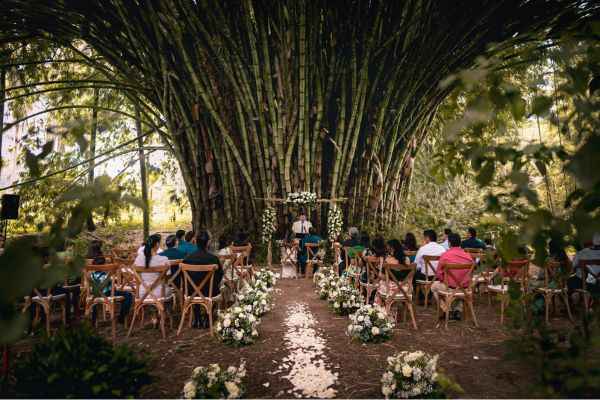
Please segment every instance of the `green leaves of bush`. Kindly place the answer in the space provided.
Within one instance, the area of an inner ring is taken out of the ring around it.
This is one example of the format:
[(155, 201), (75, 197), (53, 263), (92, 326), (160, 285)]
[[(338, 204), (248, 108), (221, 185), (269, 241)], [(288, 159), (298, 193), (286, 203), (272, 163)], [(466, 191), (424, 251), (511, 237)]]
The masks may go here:
[(25, 360), (17, 364), (15, 373), (16, 379), (16, 391), (19, 396), (36, 398), (40, 397), (51, 398), (118, 398), (139, 396), (141, 388), (151, 382), (151, 377), (148, 372), (146, 361), (139, 358), (127, 347), (123, 345), (113, 347), (111, 343), (94, 333), (88, 325), (62, 331), (37, 345)]

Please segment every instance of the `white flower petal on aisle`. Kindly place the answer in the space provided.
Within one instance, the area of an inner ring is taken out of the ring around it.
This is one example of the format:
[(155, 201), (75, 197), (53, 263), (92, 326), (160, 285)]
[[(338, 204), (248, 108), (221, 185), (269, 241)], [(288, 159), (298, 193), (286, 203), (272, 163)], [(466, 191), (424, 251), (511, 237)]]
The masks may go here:
[(288, 306), (288, 315), (284, 323), (286, 330), (284, 337), (284, 347), (289, 351), (289, 355), (284, 359), (285, 366), (290, 368), (288, 374), (282, 377), (289, 380), (293, 386), (292, 393), (297, 397), (334, 398), (337, 392), (333, 387), (337, 383), (338, 374), (331, 371), (328, 367), (328, 359), (324, 352), (326, 348), (326, 341), (316, 329), (316, 320), (306, 304), (295, 303)]

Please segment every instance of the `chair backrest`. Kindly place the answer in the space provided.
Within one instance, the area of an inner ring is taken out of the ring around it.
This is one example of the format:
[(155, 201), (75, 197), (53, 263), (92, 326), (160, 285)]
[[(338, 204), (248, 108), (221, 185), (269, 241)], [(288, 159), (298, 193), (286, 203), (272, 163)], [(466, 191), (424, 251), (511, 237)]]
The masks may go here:
[[(562, 264), (558, 261), (553, 259), (548, 259), (544, 265), (544, 287), (548, 288), (552, 280), (557, 281), (559, 277), (559, 270)], [(564, 278), (559, 282), (557, 282), (561, 288), (564, 282)]]
[[(195, 265), (180, 263), (180, 269), (183, 277), (184, 295), (187, 297), (197, 297), (206, 298), (202, 292), (203, 288), (208, 285), (208, 292), (210, 296), (213, 292), (214, 274), (218, 267), (219, 266), (215, 264), (207, 265)], [(199, 284), (195, 283), (190, 274), (190, 272), (207, 272)]]
[(318, 252), (320, 243), (305, 243), (305, 246), (307, 250), (307, 256), (308, 260), (313, 261), (314, 261)]
[[(442, 265), (443, 270), (444, 274), (444, 283), (446, 287), (450, 288), (449, 284), (449, 280), (451, 277), (453, 281), (458, 284), (464, 281), (468, 283), (467, 288), (465, 288), (460, 285), (455, 289), (459, 289), (463, 291), (468, 288), (468, 289), (472, 288), (473, 284), (472, 274), (474, 266), (474, 263), (467, 263), (463, 264), (457, 263), (448, 263)], [(462, 279), (457, 275), (458, 271), (464, 271), (468, 269), (467, 277)]]
[(505, 264), (501, 270), (501, 274), (503, 282), (504, 283), (511, 281), (513, 281), (521, 284), (525, 290), (527, 289), (529, 280), (529, 266), (530, 262), (529, 259), (520, 259), (516, 260), (512, 260)]
[(372, 284), (376, 283), (379, 279), (379, 275), (384, 261), (384, 257), (370, 256), (366, 256), (364, 259), (366, 263), (367, 283)]
[(235, 256), (234, 262), (235, 266), (245, 266), (249, 265), (249, 259), (251, 252), (252, 248), (251, 244), (243, 246), (237, 246), (231, 245), (230, 250), (231, 254)]
[[(166, 276), (170, 269), (170, 264), (165, 264), (167, 265), (153, 267), (137, 266), (132, 267), (135, 274), (137, 284), (136, 287), (136, 298), (145, 301), (146, 299), (155, 300), (159, 298), (165, 297), (165, 288), (167, 281)], [(153, 274), (154, 279), (148, 283), (143, 280), (143, 274)], [(154, 291), (156, 288), (160, 288), (160, 295), (155, 295)], [(140, 295), (141, 289), (145, 290), (143, 296)]]
[(404, 253), (406, 257), (412, 257), (416, 256), (416, 251), (405, 250)]
[(334, 262), (337, 263), (341, 256), (341, 249), (342, 247), (340, 243), (338, 242), (334, 242), (332, 245), (332, 247), (334, 251)]
[(485, 255), (484, 249), (478, 248), (464, 248), (464, 251), (470, 254), (473, 258), (474, 259), (479, 258), (483, 258)]
[(436, 256), (426, 255), (423, 258), (425, 265), (425, 270), (426, 280), (429, 280), (429, 276), (434, 274), (436, 269), (433, 265), (433, 262), (439, 260), (440, 256)]
[(589, 267), (594, 266), (600, 266), (600, 259), (592, 259), (590, 260), (579, 260), (577, 267), (582, 270), (582, 286), (585, 291), (587, 288), (587, 283), (588, 275), (592, 275), (596, 280), (598, 282), (600, 282), (600, 272), (595, 272)]
[[(416, 263), (412, 263), (408, 265), (402, 264), (396, 264), (384, 263), (383, 266), (385, 277), (387, 287), (389, 288), (391, 283), (394, 283), (402, 293), (405, 298), (409, 299), (409, 293), (412, 293), (413, 281), (414, 276), (416, 269)], [(394, 272), (407, 272), (406, 276), (401, 280), (398, 279)]]
[[(115, 288), (115, 283), (118, 279), (118, 273), (120, 266), (117, 264), (102, 264), (100, 265), (89, 265), (85, 266), (83, 274), (82, 288), (85, 292), (86, 297), (90, 296), (97, 297), (105, 297), (104, 290), (110, 284), (111, 289), (110, 296), (114, 296)], [(105, 277), (100, 282), (91, 275), (94, 273), (104, 273)], [(92, 290), (93, 288), (92, 281), (97, 282), (100, 286), (97, 294), (94, 294)]]
[(173, 260), (169, 260), (169, 264), (171, 272), (171, 275), (168, 280), (168, 284), (177, 289), (179, 289), (175, 283), (181, 274), (180, 265), (183, 261), (182, 259), (177, 259)]

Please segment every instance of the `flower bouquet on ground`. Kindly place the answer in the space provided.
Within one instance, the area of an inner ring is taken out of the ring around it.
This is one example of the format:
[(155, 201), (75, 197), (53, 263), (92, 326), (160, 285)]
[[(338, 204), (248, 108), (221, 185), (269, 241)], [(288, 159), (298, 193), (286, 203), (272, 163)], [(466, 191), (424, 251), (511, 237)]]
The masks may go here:
[(383, 308), (377, 306), (367, 305), (362, 305), (355, 313), (350, 315), (350, 324), (347, 329), (348, 335), (363, 342), (380, 342), (389, 339), (392, 330), (394, 326), (393, 322), (389, 318)]
[(320, 298), (324, 300), (328, 298), (329, 292), (331, 287), (336, 284), (339, 278), (333, 271), (329, 272), (324, 271), (323, 273), (318, 276), (317, 286), (316, 290), (320, 297)]
[(235, 346), (241, 346), (253, 343), (258, 335), (257, 327), (260, 321), (255, 315), (250, 306), (241, 307), (240, 304), (232, 307), (225, 312), (219, 314), (219, 320), (215, 326), (215, 330), (219, 339), (224, 343)]
[(270, 270), (266, 268), (262, 268), (255, 272), (254, 277), (255, 282), (258, 281), (265, 283), (268, 288), (272, 287), (276, 284), (277, 280), (277, 274)]
[(259, 317), (271, 310), (271, 299), (270, 290), (262, 290), (264, 287), (248, 286), (249, 285), (243, 287), (241, 291), (235, 296), (236, 304), (247, 312), (254, 314), (254, 316)]
[(334, 311), (335, 312), (340, 315), (347, 315), (354, 311), (362, 305), (362, 297), (359, 290), (348, 282), (346, 278), (338, 278), (330, 287), (328, 295), (328, 299)]
[(433, 356), (422, 351), (411, 352), (403, 351), (387, 359), (387, 368), (381, 379), (382, 385), (382, 393), (386, 398), (420, 398), (424, 397), (435, 398), (441, 398), (446, 397), (442, 388), (439, 383), (439, 376), (437, 370), (438, 355)]
[(210, 364), (209, 367), (196, 367), (192, 373), (191, 379), (185, 383), (183, 390), (183, 397), (186, 399), (203, 399), (208, 398), (223, 399), (221, 398), (233, 399), (242, 397), (244, 393), (243, 379), (246, 375), (245, 363), (242, 363), (238, 368), (231, 366), (226, 369), (221, 368), (218, 364)]

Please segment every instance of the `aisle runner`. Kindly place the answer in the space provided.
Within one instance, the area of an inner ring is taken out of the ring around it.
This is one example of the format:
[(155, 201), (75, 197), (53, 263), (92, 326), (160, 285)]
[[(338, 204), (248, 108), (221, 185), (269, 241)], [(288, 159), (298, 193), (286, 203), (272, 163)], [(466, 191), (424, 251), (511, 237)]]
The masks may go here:
[(283, 377), (289, 380), (293, 386), (291, 393), (297, 397), (333, 398), (336, 394), (336, 390), (331, 387), (337, 382), (338, 374), (329, 370), (327, 366), (327, 358), (323, 351), (326, 347), (325, 340), (314, 327), (316, 325), (316, 321), (306, 304), (296, 303), (288, 306), (288, 316), (284, 323), (286, 330), (284, 337), (284, 347), (289, 350), (289, 356), (283, 359), (284, 364), (280, 368), (291, 367), (289, 373)]

